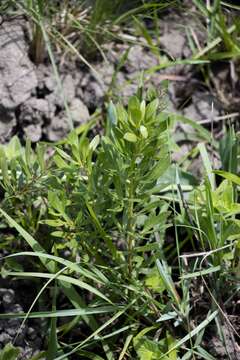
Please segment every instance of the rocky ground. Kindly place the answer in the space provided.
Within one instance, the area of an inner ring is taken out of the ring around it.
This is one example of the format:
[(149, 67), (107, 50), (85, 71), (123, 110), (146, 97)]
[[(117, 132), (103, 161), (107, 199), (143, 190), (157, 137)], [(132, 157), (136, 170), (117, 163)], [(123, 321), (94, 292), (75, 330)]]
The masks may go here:
[[(60, 89), (51, 65), (47, 59), (44, 64), (36, 66), (32, 63), (29, 57), (29, 43), (26, 34), (26, 22), (20, 18), (9, 21), (4, 21), (0, 28), (0, 142), (5, 144), (15, 133), (22, 138), (29, 137), (33, 143), (42, 140), (56, 141), (63, 137), (69, 130), (69, 122), (65, 109), (67, 104), (75, 127), (87, 121), (89, 117), (98, 107), (102, 105), (112, 80), (112, 76), (119, 62), (119, 60), (130, 44), (116, 43), (111, 43), (104, 47), (107, 59), (92, 63), (96, 72), (81, 63), (76, 59), (56, 56), (61, 84)], [(170, 83), (169, 90), (170, 103), (169, 108), (197, 121), (208, 123), (210, 121), (228, 113), (234, 113), (234, 119), (237, 119), (239, 92), (239, 79), (231, 84), (231, 96), (229, 91), (230, 69), (228, 63), (214, 66), (214, 83), (210, 92), (197, 68), (189, 65), (185, 66), (180, 65), (160, 71), (156, 71), (151, 75), (145, 75), (146, 83), (152, 83), (156, 88), (160, 87), (163, 79), (168, 79)], [(161, 28), (163, 33), (160, 39), (160, 44), (162, 51), (162, 60), (151, 51), (138, 44), (132, 45), (128, 55), (128, 59), (117, 75), (116, 79), (115, 94), (126, 99), (136, 91), (139, 77), (139, 71), (147, 70), (166, 60), (166, 56), (173, 58), (188, 58), (191, 54), (187, 39), (186, 33), (179, 23), (184, 24), (185, 18), (175, 19), (176, 15), (172, 15), (165, 18)], [(198, 41), (201, 42), (201, 33), (196, 24), (193, 24), (198, 32)], [(144, 39), (137, 39), (139, 43)]]
[[(21, 355), (20, 359), (29, 359), (33, 356), (39, 353), (39, 349), (42, 349), (43, 343), (43, 339), (41, 333), (40, 334), (39, 322), (34, 322), (30, 323), (29, 321), (25, 324), (21, 326), (22, 320), (14, 319), (8, 320), (0, 320), (0, 349), (3, 349), (6, 344), (12, 343), (19, 348)], [(13, 283), (10, 287), (6, 284), (8, 287), (3, 288), (2, 286), (0, 289), (0, 313), (17, 313), (25, 311), (19, 303), (23, 300), (18, 299), (19, 295), (21, 292), (19, 288), (17, 289), (18, 297), (13, 289)]]

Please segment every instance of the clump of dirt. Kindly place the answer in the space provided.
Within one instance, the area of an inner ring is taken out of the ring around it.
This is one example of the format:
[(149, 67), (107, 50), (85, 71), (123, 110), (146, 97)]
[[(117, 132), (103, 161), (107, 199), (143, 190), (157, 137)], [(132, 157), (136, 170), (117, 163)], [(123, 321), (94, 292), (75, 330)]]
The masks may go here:
[[(28, 359), (37, 354), (43, 345), (43, 339), (40, 330), (39, 325), (39, 321), (30, 325), (28, 320), (28, 324), (21, 325), (22, 321), (23, 320), (17, 319), (0, 320), (0, 349), (3, 349), (6, 344), (11, 343), (18, 347), (20, 351), (20, 359)], [(22, 306), (18, 302), (15, 292), (12, 288), (6, 288), (0, 287), (0, 313), (15, 313), (24, 312)]]
[(59, 87), (51, 68), (49, 64), (36, 67), (29, 58), (28, 53), (28, 45), (23, 28), (24, 24), (18, 21), (3, 23), (0, 32), (0, 76), (1, 80), (0, 85), (0, 140), (2, 143), (9, 140), (14, 133), (18, 133), (21, 136), (27, 137), (36, 142), (44, 138), (50, 141), (54, 141), (58, 140), (66, 135), (70, 128), (68, 117), (66, 113), (65, 101), (69, 109), (74, 125), (78, 125), (89, 120), (89, 114), (88, 109), (81, 99), (76, 95), (77, 83), (72, 75), (65, 72), (60, 74), (60, 79), (61, 86)]
[(17, 121), (15, 111), (18, 106), (28, 100), (31, 96), (32, 91), (37, 87), (37, 79), (33, 64), (29, 61), (27, 45), (24, 36), (24, 32), (22, 27), (19, 23), (3, 23), (0, 29), (0, 90), (0, 140), (3, 141), (11, 137), (13, 128), (16, 127)]
[(234, 337), (232, 330), (229, 326), (228, 324), (222, 326), (223, 341), (222, 341), (216, 336), (212, 336), (212, 337), (207, 347), (211, 350), (211, 354), (217, 358), (217, 359), (222, 360), (227, 359), (227, 358), (236, 360), (239, 359), (240, 355), (240, 347), (237, 343)]

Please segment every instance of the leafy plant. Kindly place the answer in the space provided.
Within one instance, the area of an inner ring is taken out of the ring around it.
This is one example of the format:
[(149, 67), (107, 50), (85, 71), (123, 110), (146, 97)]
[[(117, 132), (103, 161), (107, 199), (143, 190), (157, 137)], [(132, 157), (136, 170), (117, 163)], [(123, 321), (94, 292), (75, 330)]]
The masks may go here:
[(19, 349), (14, 347), (10, 344), (7, 344), (1, 352), (0, 355), (0, 359), (3, 360), (15, 360), (19, 354)]
[[(96, 266), (104, 266), (106, 273), (110, 258), (111, 265), (118, 273), (113, 273), (110, 284), (102, 273), (100, 282), (105, 288), (104, 292), (112, 297), (111, 302), (116, 301), (116, 295), (124, 298), (130, 296), (128, 303), (132, 301), (131, 289), (125, 290), (121, 296), (118, 289), (123, 288), (122, 280), (135, 284), (145, 259), (138, 255), (142, 245), (146, 247), (146, 251), (159, 247), (149, 235), (154, 231), (164, 234), (167, 217), (167, 204), (156, 195), (159, 190), (157, 182), (170, 165), (168, 138), (168, 119), (159, 112), (160, 102), (149, 95), (146, 102), (140, 95), (130, 99), (127, 111), (120, 103), (117, 107), (110, 103), (106, 135), (101, 140), (98, 135), (90, 141), (86, 137), (87, 128), (82, 128), (82, 137), (78, 137), (74, 130), (65, 142), (54, 146), (55, 155), (46, 162), (44, 158), (44, 146), (39, 145), (35, 154), (27, 142), (26, 149), (22, 149), (18, 141), (14, 140), (6, 149), (1, 149), (2, 186), (6, 192), (2, 205), (12, 217), (16, 219), (21, 226), (2, 211), (11, 226), (15, 227), (42, 261), (42, 265), (50, 271), (49, 275), (43, 272), (42, 266), (37, 266), (39, 273), (14, 272), (9, 270), (10, 261), (3, 272), (3, 276), (45, 277), (54, 280), (53, 274), (60, 269), (43, 260), (41, 254), (46, 251), (56, 255), (64, 249), (70, 249), (73, 261), (80, 253), (81, 259), (86, 265), (86, 274), (89, 281), (96, 280), (96, 275), (91, 275), (87, 267), (94, 262)], [(90, 285), (78, 284), (100, 296), (105, 301), (109, 301)], [(59, 281), (63, 280), (76, 285), (78, 281), (58, 275)], [(73, 296), (64, 285), (63, 289), (71, 302)], [(78, 307), (82, 303), (79, 298), (74, 304)], [(96, 269), (97, 277), (100, 276), (100, 269)], [(36, 240), (26, 232), (26, 230), (35, 236)], [(149, 265), (154, 264), (154, 258), (149, 261)], [(147, 238), (149, 245), (145, 245)]]
[[(36, 279), (39, 291), (28, 312), (17, 314), (0, 314), (1, 319), (20, 317), (25, 322), (29, 318), (45, 318), (51, 320), (47, 333), (49, 341), (46, 353), (47, 359), (63, 359), (75, 354), (83, 358), (111, 359), (128, 357), (134, 359), (176, 359), (180, 357), (213, 359), (203, 344), (208, 332), (213, 329), (213, 320), (216, 324), (219, 336), (223, 339), (220, 329), (227, 322), (234, 335), (234, 327), (227, 319), (228, 303), (237, 290), (239, 243), (239, 177), (234, 173), (212, 170), (205, 143), (198, 144), (197, 150), (202, 158), (206, 176), (204, 182), (200, 183), (177, 165), (170, 165), (171, 150), (176, 147), (172, 138), (172, 126), (177, 118), (163, 111), (161, 102), (156, 92), (139, 89), (138, 93), (130, 99), (127, 107), (110, 103), (107, 116), (105, 135), (92, 137), (90, 131), (91, 123), (71, 132), (65, 140), (51, 145), (52, 156), (48, 156), (49, 144), (41, 144), (33, 151), (28, 141), (24, 149), (15, 137), (8, 146), (1, 146), (1, 188), (4, 195), (0, 210), (6, 235), (2, 237), (2, 245), (12, 251), (5, 259), (2, 268), (2, 277)], [(45, 294), (52, 300), (45, 312), (35, 310), (36, 302)], [(231, 164), (236, 164), (236, 172), (239, 168), (238, 149), (230, 150), (239, 143), (235, 142), (228, 147), (233, 155)], [(210, 139), (208, 132), (193, 124), (205, 142)], [(72, 337), (72, 328), (77, 328), (80, 334), (76, 342)], [(202, 303), (194, 300), (194, 291), (202, 298)], [(58, 307), (62, 299), (65, 305), (63, 309)], [(217, 183), (218, 176), (225, 179)], [(205, 293), (198, 292), (203, 286)], [(66, 322), (59, 323), (63, 316)], [(19, 260), (24, 256), (24, 263)]]

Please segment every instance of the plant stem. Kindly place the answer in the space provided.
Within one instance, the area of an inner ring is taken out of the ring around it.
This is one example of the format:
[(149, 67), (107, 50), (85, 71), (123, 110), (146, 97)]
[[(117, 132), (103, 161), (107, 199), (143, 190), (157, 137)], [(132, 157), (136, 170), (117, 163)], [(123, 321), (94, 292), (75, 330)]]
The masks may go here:
[(38, 25), (35, 25), (35, 29), (33, 37), (30, 48), (30, 55), (33, 61), (36, 65), (43, 63), (43, 62), (45, 55), (45, 45), (43, 35), (41, 29), (42, 28)]
[(127, 237), (128, 255), (128, 271), (130, 279), (132, 276), (132, 267), (133, 247), (133, 202), (133, 182), (134, 181), (130, 180), (129, 190), (128, 195), (129, 195), (128, 206), (127, 215), (128, 219), (127, 230)]
[(132, 277), (133, 263), (132, 265), (133, 255), (134, 231), (134, 205), (135, 187), (136, 189), (135, 182), (135, 175), (136, 157), (136, 153), (134, 150), (132, 161), (130, 167), (128, 183), (127, 190), (128, 205), (127, 206), (127, 236), (128, 258), (128, 274), (130, 279)]

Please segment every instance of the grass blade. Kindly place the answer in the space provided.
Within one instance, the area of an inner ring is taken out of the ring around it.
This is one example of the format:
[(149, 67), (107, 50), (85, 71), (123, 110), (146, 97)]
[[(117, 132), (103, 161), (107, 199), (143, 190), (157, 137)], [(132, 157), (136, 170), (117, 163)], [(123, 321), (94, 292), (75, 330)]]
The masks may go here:
[(210, 159), (209, 159), (205, 145), (203, 143), (199, 143), (201, 144), (198, 144), (198, 148), (200, 152), (203, 162), (204, 167), (206, 171), (207, 176), (211, 185), (211, 189), (214, 190), (215, 188), (215, 176), (214, 176), (212, 167)]
[[(109, 303), (112, 303), (108, 298), (99, 291), (90, 285), (78, 279), (76, 279), (72, 277), (64, 275), (58, 275), (57, 278), (61, 281), (66, 282), (70, 284), (75, 285), (92, 293), (101, 298)], [(7, 276), (28, 277), (34, 277), (45, 278), (50, 279), (55, 278), (55, 274), (44, 273), (38, 272), (12, 272), (4, 271), (4, 275)]]
[[(0, 207), (0, 213), (5, 217), (9, 224), (11, 226), (15, 228), (33, 250), (42, 253), (46, 253), (43, 247), (25, 230), (13, 219), (2, 209)], [(87, 307), (85, 303), (71, 284), (67, 282), (60, 282), (61, 287), (64, 293), (73, 305), (77, 308), (83, 308)], [(39, 258), (46, 268), (50, 273), (54, 273), (55, 269), (54, 262)], [(96, 329), (97, 325), (96, 321), (92, 317), (83, 316), (84, 321), (94, 330)]]
[(164, 358), (174, 350), (178, 349), (180, 347), (189, 340), (196, 335), (203, 329), (214, 319), (215, 319), (218, 314), (218, 310), (215, 310), (210, 316), (206, 316), (208, 317), (200, 324), (187, 335), (177, 342), (177, 344), (175, 345), (167, 352), (160, 357), (159, 360)]
[(14, 318), (23, 319), (27, 316), (29, 318), (51, 318), (66, 317), (70, 317), (88, 315), (103, 314), (113, 312), (120, 308), (118, 307), (117, 307), (109, 305), (109, 306), (96, 307), (90, 308), (92, 307), (88, 307), (84, 309), (73, 309), (59, 310), (45, 311), (33, 312), (28, 315), (28, 313), (12, 313), (0, 314), (0, 319), (12, 319)]

